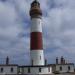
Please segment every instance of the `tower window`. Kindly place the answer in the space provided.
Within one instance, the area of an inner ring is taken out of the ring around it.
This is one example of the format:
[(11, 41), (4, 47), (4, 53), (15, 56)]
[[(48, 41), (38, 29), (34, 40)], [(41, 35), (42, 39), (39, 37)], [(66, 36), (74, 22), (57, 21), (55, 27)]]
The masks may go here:
[(70, 66), (68, 66), (68, 70), (70, 70)]
[(41, 57), (40, 55), (40, 59), (41, 61)]
[(11, 68), (11, 72), (13, 72), (13, 68)]
[(28, 68), (28, 73), (30, 73), (30, 68)]
[(39, 72), (41, 72), (41, 68), (39, 68)]
[(33, 64), (33, 59), (32, 61), (32, 66)]
[(3, 72), (3, 68), (1, 68), (1, 72)]
[(60, 67), (60, 71), (62, 71), (62, 67)]

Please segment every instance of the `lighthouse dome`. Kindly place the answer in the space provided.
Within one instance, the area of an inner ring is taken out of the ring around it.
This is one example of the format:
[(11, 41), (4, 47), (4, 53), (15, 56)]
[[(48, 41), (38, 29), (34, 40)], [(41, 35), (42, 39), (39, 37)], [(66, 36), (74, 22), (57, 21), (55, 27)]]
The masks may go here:
[(30, 15), (31, 17), (35, 17), (42, 16), (42, 12), (40, 8), (40, 3), (36, 0), (34, 0), (31, 4)]

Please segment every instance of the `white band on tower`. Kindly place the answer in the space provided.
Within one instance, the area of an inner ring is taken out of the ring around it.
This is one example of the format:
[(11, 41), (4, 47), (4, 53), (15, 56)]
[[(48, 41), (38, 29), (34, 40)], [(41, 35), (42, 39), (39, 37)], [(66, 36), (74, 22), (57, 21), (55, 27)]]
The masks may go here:
[(30, 51), (30, 53), (32, 55), (30, 55), (32, 59), (31, 60), (31, 64), (34, 65), (44, 65), (44, 58), (43, 54), (44, 56), (43, 50), (34, 50)]
[(42, 27), (41, 23), (42, 25), (41, 20), (40, 18), (32, 18), (31, 21), (32, 19), (31, 24), (32, 24), (31, 27), (31, 32), (42, 32)]

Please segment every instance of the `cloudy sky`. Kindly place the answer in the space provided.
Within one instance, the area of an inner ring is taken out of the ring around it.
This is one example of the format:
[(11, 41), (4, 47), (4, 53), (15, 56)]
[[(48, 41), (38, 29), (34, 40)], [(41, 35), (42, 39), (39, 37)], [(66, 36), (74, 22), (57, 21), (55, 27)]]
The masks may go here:
[[(43, 12), (42, 23), (43, 21), (43, 41), (44, 49), (45, 59), (49, 60), (48, 61), (48, 63), (55, 63), (55, 58), (58, 57), (64, 56), (66, 58), (67, 62), (74, 62), (75, 64), (75, 0), (39, 0), (40, 4), (41, 4), (41, 8)], [(0, 0), (0, 64), (5, 63), (5, 59), (8, 55), (10, 59), (10, 63), (17, 63), (21, 65), (30, 64), (29, 62), (30, 62), (29, 52), (30, 50), (30, 20), (29, 11), (30, 9), (30, 5), (33, 0)]]

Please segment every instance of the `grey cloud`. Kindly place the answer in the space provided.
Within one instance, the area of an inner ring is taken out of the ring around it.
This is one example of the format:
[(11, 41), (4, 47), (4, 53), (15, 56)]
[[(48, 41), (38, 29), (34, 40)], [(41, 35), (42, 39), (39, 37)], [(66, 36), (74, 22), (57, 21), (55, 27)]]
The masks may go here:
[[(74, 58), (75, 54), (75, 34), (75, 15), (75, 0), (44, 0), (40, 0), (42, 11), (43, 9), (43, 30), (44, 42), (45, 56), (49, 61), (47, 62), (54, 62), (55, 57), (63, 55), (66, 58), (71, 60), (69, 61), (75, 62)], [(33, 0), (7, 0), (3, 2), (1, 0), (0, 3), (0, 56), (1, 58), (5, 58), (7, 55), (11, 57), (12, 59), (12, 61), (10, 62), (22, 64), (26, 63), (27, 64), (25, 61), (28, 61), (29, 63), (29, 58), (30, 42), (30, 35), (29, 37), (30, 31), (30, 18), (29, 16), (30, 4)], [(69, 56), (71, 57), (68, 57)]]

